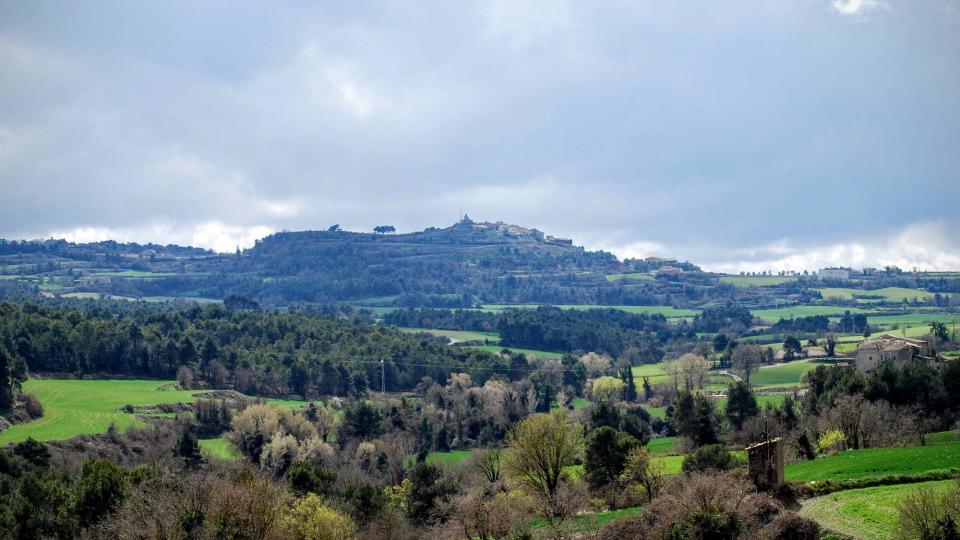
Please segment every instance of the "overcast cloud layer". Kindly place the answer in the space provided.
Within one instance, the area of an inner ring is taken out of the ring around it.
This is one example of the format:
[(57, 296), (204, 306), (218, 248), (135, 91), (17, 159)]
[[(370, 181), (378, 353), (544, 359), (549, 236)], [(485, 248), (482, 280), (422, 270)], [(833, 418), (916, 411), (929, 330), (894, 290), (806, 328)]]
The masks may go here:
[(452, 224), (462, 210), (477, 219), (518, 223), (625, 256), (677, 256), (716, 270), (812, 269), (836, 264), (960, 270), (960, 2), (953, 0), (798, 0), (726, 2), (611, 2), (537, 1), (288, 3), (224, 1), (191, 2), (24, 2), (0, 1), (0, 237), (175, 242), (229, 251), (279, 229), (318, 229), (336, 223), (358, 231), (389, 223), (404, 231)]

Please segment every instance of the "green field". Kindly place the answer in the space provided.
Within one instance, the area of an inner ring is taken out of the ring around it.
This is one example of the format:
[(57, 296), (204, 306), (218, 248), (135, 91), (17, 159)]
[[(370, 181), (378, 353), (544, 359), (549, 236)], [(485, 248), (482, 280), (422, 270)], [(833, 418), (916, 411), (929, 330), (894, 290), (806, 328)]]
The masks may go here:
[(190, 391), (162, 390), (171, 382), (151, 380), (73, 380), (52, 379), (48, 380), (29, 380), (24, 383), (23, 390), (36, 395), (45, 409), (43, 417), (28, 423), (16, 425), (0, 433), (0, 446), (24, 440), (29, 437), (42, 441), (68, 439), (76, 435), (101, 433), (106, 431), (112, 422), (121, 431), (135, 425), (142, 425), (135, 415), (120, 411), (125, 405), (148, 406), (170, 403), (197, 401), (199, 392)]
[[(821, 315), (832, 316), (841, 316), (845, 311), (849, 311), (853, 314), (860, 313), (872, 314), (877, 312), (868, 309), (852, 307), (820, 306), (807, 305), (800, 305), (773, 309), (751, 309), (751, 313), (755, 316), (770, 324), (775, 323), (781, 319), (787, 319)], [(873, 323), (872, 316), (868, 322)]]
[(202, 452), (207, 455), (214, 458), (223, 460), (232, 461), (239, 457), (239, 453), (235, 450), (230, 442), (223, 438), (216, 438), (212, 439), (203, 439), (199, 440), (200, 447)]
[[(757, 395), (755, 396), (760, 409), (763, 410), (766, 406), (769, 403), (775, 406), (782, 404), (787, 395), (778, 394), (776, 395)], [(727, 396), (719, 397), (714, 399), (714, 403), (718, 411), (724, 411), (727, 400)]]
[(739, 287), (752, 287), (775, 286), (796, 281), (797, 278), (793, 276), (745, 276), (731, 275), (721, 277), (719, 282), (724, 283), (732, 284)]
[[(100, 271), (94, 272), (94, 275), (101, 276), (132, 278), (156, 278), (173, 277), (178, 274), (172, 273), (168, 273), (133, 270), (115, 270), (111, 271)], [(191, 275), (199, 275), (196, 273), (191, 273)]]
[(801, 384), (801, 378), (804, 373), (816, 366), (809, 360), (797, 360), (786, 363), (778, 364), (768, 367), (763, 367), (751, 373), (750, 380), (751, 385), (755, 387), (762, 387), (771, 388), (797, 386)]
[(804, 503), (800, 513), (805, 516), (816, 520), (823, 526), (837, 532), (859, 539), (883, 539), (896, 537), (898, 530), (898, 504), (908, 496), (923, 488), (942, 490), (949, 488), (954, 480), (939, 481), (864, 488), (838, 492), (811, 499)]
[(462, 347), (465, 349), (481, 350), (493, 353), (498, 354), (505, 348), (515, 353), (521, 353), (530, 356), (547, 359), (559, 359), (564, 355), (560, 353), (512, 347), (505, 347), (498, 345), (466, 345)]
[(495, 332), (462, 331), (458, 330), (444, 330), (420, 328), (404, 328), (402, 327), (397, 329), (406, 333), (426, 333), (437, 336), (446, 337), (455, 342), (474, 341), (485, 341), (489, 340), (498, 342), (500, 338), (499, 334)]
[(650, 384), (661, 383), (667, 382), (669, 379), (664, 369), (666, 362), (661, 362), (656, 364), (644, 364), (632, 367), (632, 372), (638, 387), (642, 386), (642, 377), (648, 377)]
[(789, 481), (811, 482), (829, 480), (838, 481), (885, 477), (891, 475), (917, 475), (930, 472), (955, 470), (960, 472), (960, 443), (943, 443), (921, 446), (851, 450), (813, 460), (789, 464), (785, 470), (785, 478)]
[(651, 453), (660, 454), (672, 454), (677, 452), (674, 445), (678, 444), (681, 437), (674, 436), (672, 437), (662, 437), (652, 438), (649, 442), (647, 446)]
[(916, 298), (922, 300), (933, 296), (933, 294), (923, 289), (914, 289), (898, 287), (888, 287), (884, 288), (871, 290), (846, 288), (825, 288), (813, 289), (821, 293), (823, 299), (837, 298), (848, 300), (859, 299), (865, 297), (879, 297), (888, 302), (901, 302), (905, 300), (911, 301)]
[(635, 280), (651, 281), (655, 279), (653, 276), (648, 273), (628, 273), (626, 274), (614, 274), (606, 275), (606, 279), (610, 282), (614, 282), (624, 280), (626, 279)]

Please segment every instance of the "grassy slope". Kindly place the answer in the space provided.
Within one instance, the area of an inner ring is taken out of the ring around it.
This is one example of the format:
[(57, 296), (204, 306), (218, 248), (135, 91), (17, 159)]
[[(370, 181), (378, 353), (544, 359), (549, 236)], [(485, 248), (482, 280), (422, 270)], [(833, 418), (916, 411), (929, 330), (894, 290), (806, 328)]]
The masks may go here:
[(229, 441), (223, 438), (215, 438), (213, 439), (201, 439), (199, 443), (202, 452), (212, 457), (223, 460), (231, 461), (235, 460), (239, 457), (239, 453), (234, 449)]
[(506, 348), (515, 353), (522, 353), (528, 356), (531, 356), (548, 359), (558, 359), (564, 356), (560, 353), (552, 352), (512, 347), (505, 347), (498, 345), (467, 345), (462, 348), (470, 349), (481, 350), (497, 354), (502, 350)]
[(121, 431), (139, 423), (134, 415), (120, 411), (125, 405), (144, 406), (197, 401), (197, 391), (160, 390), (169, 381), (143, 380), (29, 380), (24, 383), (24, 391), (35, 394), (44, 408), (44, 416), (31, 422), (14, 426), (0, 433), (0, 445), (21, 441), (29, 437), (39, 440), (50, 440), (67, 439), (76, 435), (100, 433), (105, 432), (112, 422)]
[(929, 472), (955, 469), (960, 471), (960, 443), (944, 443), (923, 446), (851, 450), (814, 460), (788, 464), (785, 470), (785, 476), (788, 481), (800, 481), (805, 482), (829, 480), (848, 480), (883, 477), (890, 475), (916, 475)]
[(761, 368), (751, 373), (750, 380), (751, 385), (755, 387), (762, 387), (795, 386), (800, 384), (801, 378), (806, 371), (816, 366), (808, 360), (796, 360), (791, 362)]
[(426, 333), (437, 336), (447, 337), (455, 341), (484, 341), (486, 340), (499, 341), (500, 337), (498, 333), (494, 332), (463, 331), (457, 330), (445, 330), (421, 328), (414, 328), (400, 327), (399, 330), (406, 333)]
[(740, 287), (751, 287), (772, 286), (779, 285), (796, 281), (797, 277), (787, 276), (724, 276), (720, 278), (720, 283), (728, 283)]
[(755, 316), (771, 324), (775, 323), (781, 319), (786, 319), (820, 315), (833, 315), (840, 316), (846, 311), (853, 313), (865, 313), (869, 314), (874, 312), (868, 309), (849, 307), (823, 306), (802, 305), (782, 308), (768, 309), (752, 309), (751, 313)]
[(874, 297), (879, 296), (889, 302), (901, 302), (905, 299), (909, 301), (913, 300), (914, 298), (923, 299), (933, 296), (933, 294), (923, 289), (916, 289), (897, 287), (888, 287), (879, 289), (870, 290), (846, 288), (824, 288), (814, 289), (821, 293), (823, 299), (835, 298), (839, 298), (847, 300), (865, 296)]
[(897, 532), (898, 526), (897, 506), (904, 498), (922, 488), (929, 488), (939, 490), (948, 488), (953, 480), (940, 481), (865, 488), (845, 491), (814, 498), (805, 503), (800, 513), (817, 521), (827, 528), (856, 538), (873, 539), (894, 538)]

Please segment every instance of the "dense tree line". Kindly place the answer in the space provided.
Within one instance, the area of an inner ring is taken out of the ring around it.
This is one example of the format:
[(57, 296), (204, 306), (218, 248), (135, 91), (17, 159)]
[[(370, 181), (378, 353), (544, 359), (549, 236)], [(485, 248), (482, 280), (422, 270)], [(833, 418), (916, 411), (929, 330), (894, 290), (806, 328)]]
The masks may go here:
[(16, 361), (22, 360), (30, 371), (74, 374), (78, 376), (103, 374), (171, 378), (188, 369), (192, 380), (211, 387), (232, 387), (245, 393), (269, 395), (293, 393), (303, 395), (363, 393), (369, 386), (380, 388), (382, 359), (386, 390), (411, 390), (425, 377), (444, 382), (454, 370), (468, 370), (479, 382), (510, 367), (509, 361), (489, 353), (450, 348), (434, 340), (419, 339), (384, 327), (375, 327), (357, 320), (331, 318), (301, 313), (236, 312), (217, 305), (197, 306), (179, 311), (150, 310), (113, 314), (96, 309), (82, 311), (26, 304), (4, 303), (0, 305), (0, 343)]
[(657, 314), (633, 314), (615, 309), (566, 310), (554, 307), (543, 306), (536, 309), (507, 310), (498, 316), (497, 328), (503, 345), (554, 351), (591, 351), (617, 356), (627, 349), (636, 349), (635, 361), (641, 363), (655, 363), (663, 358), (662, 344), (673, 338), (675, 330), (668, 323), (664, 316)]
[(781, 319), (772, 326), (773, 330), (779, 332), (794, 332), (813, 333), (824, 332), (829, 330), (830, 322), (828, 317), (821, 315), (814, 316), (802, 317), (787, 319)]

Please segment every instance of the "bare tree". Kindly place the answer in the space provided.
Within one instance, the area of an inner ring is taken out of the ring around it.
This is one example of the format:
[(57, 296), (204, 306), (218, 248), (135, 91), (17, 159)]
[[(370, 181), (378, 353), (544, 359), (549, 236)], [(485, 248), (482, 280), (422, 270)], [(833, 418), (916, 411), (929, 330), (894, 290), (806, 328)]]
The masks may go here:
[(763, 352), (760, 346), (750, 344), (741, 344), (735, 348), (732, 354), (732, 360), (733, 364), (744, 373), (744, 379), (749, 385), (750, 375), (761, 363), (763, 356)]

